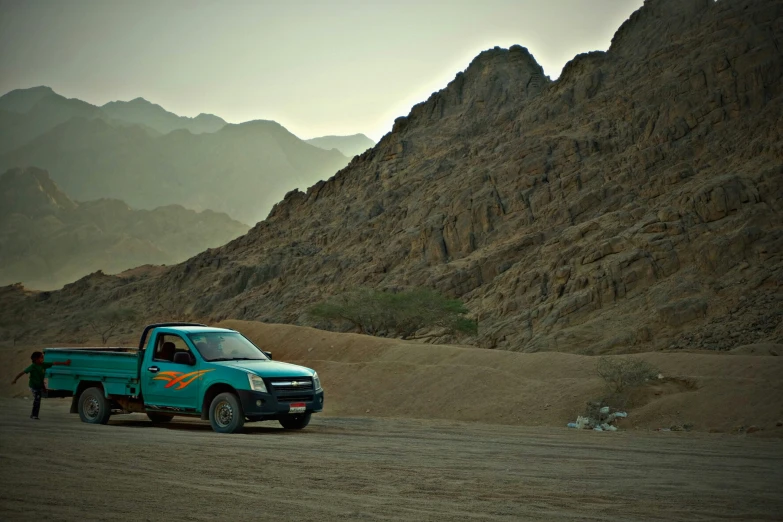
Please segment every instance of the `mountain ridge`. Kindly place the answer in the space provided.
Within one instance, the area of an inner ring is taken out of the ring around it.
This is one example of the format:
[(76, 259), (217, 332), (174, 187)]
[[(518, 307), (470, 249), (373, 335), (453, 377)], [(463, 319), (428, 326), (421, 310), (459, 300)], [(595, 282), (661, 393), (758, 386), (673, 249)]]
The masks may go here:
[(25, 89), (15, 89), (0, 97), (0, 110), (5, 110), (10, 112), (23, 113), (27, 112), (39, 101), (43, 98), (49, 96), (56, 94), (49, 86), (37, 86)]
[(165, 109), (161, 106), (148, 101), (140, 96), (127, 102), (119, 101), (108, 102), (100, 107), (109, 117), (130, 123), (145, 125), (162, 134), (166, 134), (175, 130), (185, 129), (195, 134), (216, 132), (228, 123), (217, 115), (202, 113), (195, 117), (180, 116)]
[[(166, 134), (175, 130), (187, 129), (194, 134), (215, 132), (229, 123), (216, 115), (203, 112), (194, 117), (181, 116), (167, 110), (160, 105), (149, 101), (142, 97), (137, 97), (128, 101), (116, 100), (108, 102), (100, 107), (76, 98), (67, 98), (55, 92), (50, 86), (38, 86), (11, 90), (0, 97), (0, 112), (12, 113), (18, 115), (23, 115), (33, 109), (37, 103), (49, 98), (53, 101), (82, 107), (97, 117), (113, 124), (130, 125), (138, 125), (157, 134)], [(361, 140), (374, 145), (374, 142), (363, 134), (359, 133), (350, 136), (331, 135), (318, 137), (303, 141), (309, 142), (335, 139), (341, 141)], [(166, 120), (156, 125), (154, 121), (150, 121), (149, 117)], [(41, 130), (34, 136), (51, 129), (53, 124)], [(1, 147), (0, 152), (12, 149), (8, 145)], [(235, 125), (264, 120), (249, 120)], [(24, 144), (28, 138), (20, 138), (20, 144)], [(129, 116), (127, 110), (138, 112)], [(67, 120), (58, 120), (56, 124), (62, 123)], [(328, 147), (327, 150), (337, 147)]]

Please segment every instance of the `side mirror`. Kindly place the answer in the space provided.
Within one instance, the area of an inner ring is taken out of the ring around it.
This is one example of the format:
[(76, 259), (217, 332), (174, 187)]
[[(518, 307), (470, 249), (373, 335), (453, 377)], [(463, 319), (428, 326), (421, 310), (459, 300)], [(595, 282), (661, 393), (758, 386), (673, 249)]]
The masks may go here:
[(273, 359), (272, 354), (271, 352), (267, 351), (261, 351), (271, 360)]

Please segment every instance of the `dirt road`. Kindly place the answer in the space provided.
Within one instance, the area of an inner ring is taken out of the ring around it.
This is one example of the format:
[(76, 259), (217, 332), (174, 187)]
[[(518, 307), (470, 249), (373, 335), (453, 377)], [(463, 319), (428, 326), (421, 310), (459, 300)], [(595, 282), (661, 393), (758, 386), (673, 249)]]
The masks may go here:
[(216, 435), (201, 421), (179, 420), (166, 427), (155, 427), (141, 415), (115, 416), (107, 427), (87, 425), (68, 413), (68, 400), (45, 400), (40, 422), (28, 419), (30, 401), (3, 398), (0, 422), (0, 520), (14, 520), (465, 520), (572, 519), (585, 520), (713, 520), (722, 518), (771, 520), (783, 515), (783, 443), (778, 439), (687, 433), (597, 432), (438, 421), (380, 419), (320, 416), (303, 432), (285, 432), (274, 423), (249, 424), (242, 435)]

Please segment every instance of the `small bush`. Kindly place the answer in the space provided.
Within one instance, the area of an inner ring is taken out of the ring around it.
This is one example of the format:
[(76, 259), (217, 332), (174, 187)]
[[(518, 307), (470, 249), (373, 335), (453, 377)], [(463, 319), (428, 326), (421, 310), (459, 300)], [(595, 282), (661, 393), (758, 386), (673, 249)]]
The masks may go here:
[(417, 288), (396, 293), (379, 291), (370, 289), (360, 289), (334, 297), (309, 309), (308, 314), (312, 319), (325, 320), (330, 323), (345, 323), (362, 333), (378, 336), (409, 338), (422, 328), (441, 328), (450, 333), (476, 334), (477, 326), (475, 321), (466, 317), (468, 310), (461, 301), (445, 297), (432, 290), (424, 288)]
[(598, 361), (596, 368), (597, 373), (605, 382), (610, 393), (617, 395), (623, 394), (630, 389), (641, 386), (649, 380), (657, 377), (659, 370), (643, 360), (635, 359), (611, 359), (607, 357), (601, 357)]

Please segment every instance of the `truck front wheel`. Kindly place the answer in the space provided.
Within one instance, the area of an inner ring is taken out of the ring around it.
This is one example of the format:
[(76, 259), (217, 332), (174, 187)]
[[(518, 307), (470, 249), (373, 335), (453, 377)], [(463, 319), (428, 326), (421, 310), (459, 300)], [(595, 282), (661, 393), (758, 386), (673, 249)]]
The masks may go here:
[(214, 431), (220, 433), (235, 433), (241, 430), (245, 422), (244, 413), (240, 402), (238, 398), (235, 394), (228, 392), (218, 394), (212, 401), (209, 410), (209, 420)]
[(303, 413), (305, 414), (289, 415), (279, 419), (281, 426), (286, 429), (303, 429), (310, 423), (311, 413)]
[(96, 387), (92, 387), (85, 390), (79, 398), (78, 407), (78, 412), (81, 419), (84, 423), (101, 424), (106, 424), (111, 414), (110, 402), (105, 398), (102, 388)]

